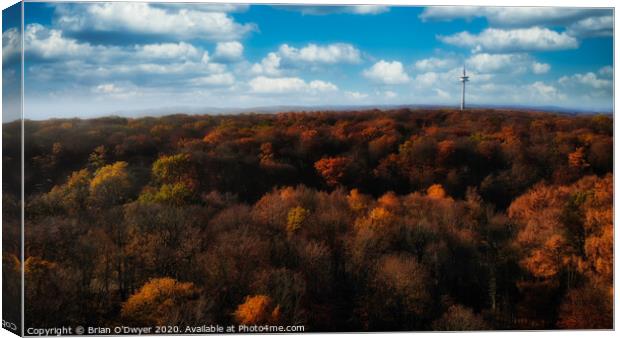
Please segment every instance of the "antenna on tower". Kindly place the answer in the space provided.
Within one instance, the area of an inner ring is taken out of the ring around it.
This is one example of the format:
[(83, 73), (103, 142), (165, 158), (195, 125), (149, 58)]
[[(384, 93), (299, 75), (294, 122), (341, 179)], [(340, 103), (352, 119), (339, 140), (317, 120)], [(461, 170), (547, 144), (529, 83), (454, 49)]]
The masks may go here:
[(462, 94), (461, 101), (460, 110), (464, 110), (465, 108), (465, 94), (466, 82), (470, 81), (469, 80), (469, 76), (466, 75), (466, 70), (464, 65), (462, 75), (460, 78), (460, 80), (462, 84)]

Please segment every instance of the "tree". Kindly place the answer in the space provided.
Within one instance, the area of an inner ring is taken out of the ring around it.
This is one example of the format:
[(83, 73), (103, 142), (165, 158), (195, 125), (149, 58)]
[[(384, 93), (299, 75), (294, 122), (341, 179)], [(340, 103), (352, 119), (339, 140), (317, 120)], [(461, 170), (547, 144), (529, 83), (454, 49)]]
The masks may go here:
[(325, 157), (314, 163), (314, 166), (317, 171), (324, 179), (326, 183), (330, 186), (336, 186), (344, 183), (344, 181), (347, 177), (348, 170), (352, 160), (348, 157), (342, 156), (337, 157)]
[(182, 153), (177, 155), (163, 156), (154, 162), (152, 169), (152, 173), (155, 183), (158, 187), (145, 189), (140, 199), (143, 201), (147, 201), (174, 205), (178, 206), (186, 204), (191, 202), (197, 198), (198, 183), (194, 166), (192, 162), (189, 154)]
[[(78, 283), (77, 276), (68, 269), (54, 262), (50, 261), (35, 256), (31, 256), (26, 259), (23, 267), (25, 280), (24, 291), (25, 320), (28, 327), (47, 327), (55, 325), (62, 322), (66, 323), (75, 321), (78, 300), (76, 292)], [(54, 298), (49, 296), (54, 294)]]
[(433, 330), (442, 331), (467, 331), (486, 330), (490, 329), (489, 325), (484, 320), (481, 316), (476, 314), (469, 308), (457, 304), (450, 306), (444, 314), (438, 319), (433, 322), (432, 325)]
[(296, 232), (301, 229), (309, 214), (308, 210), (299, 206), (291, 209), (290, 210), (287, 217), (287, 222), (286, 229), (289, 234), (292, 234)]
[(270, 318), (281, 323), (294, 324), (306, 323), (307, 312), (305, 306), (308, 299), (306, 293), (307, 289), (306, 284), (306, 279), (301, 273), (285, 268), (268, 268), (255, 274), (250, 288), (253, 294), (262, 295), (268, 295), (271, 300), (272, 304), (277, 310), (277, 315)]
[(93, 171), (96, 171), (106, 165), (106, 149), (104, 145), (100, 145), (89, 155), (88, 164), (89, 169)]
[(584, 147), (578, 147), (576, 150), (568, 155), (568, 161), (570, 166), (575, 168), (578, 169), (582, 169), (588, 167), (589, 165), (586, 161), (586, 156)]
[(234, 313), (235, 320), (240, 324), (245, 325), (254, 325), (275, 324), (279, 321), (280, 313), (280, 306), (273, 303), (273, 301), (269, 296), (263, 295), (254, 295), (252, 296), (247, 296), (244, 302), (238, 306)]
[(195, 318), (193, 306), (197, 303), (199, 290), (191, 283), (183, 282), (179, 282), (171, 278), (166, 277), (153, 279), (145, 284), (122, 305), (121, 316), (129, 323), (136, 325), (174, 325), (195, 324)]
[(589, 285), (582, 288), (570, 290), (561, 305), (559, 311), (559, 319), (557, 324), (560, 328), (573, 330), (577, 329), (581, 330), (586, 329), (613, 329), (613, 296), (598, 288)]
[(365, 212), (369, 206), (371, 201), (372, 200), (370, 196), (360, 193), (358, 189), (352, 189), (347, 197), (347, 199), (349, 206), (353, 211), (357, 213), (361, 212)]
[(425, 320), (431, 303), (431, 295), (429, 285), (430, 278), (425, 268), (413, 256), (402, 254), (400, 255), (386, 255), (377, 261), (374, 274), (370, 281), (369, 298), (368, 302), (363, 305), (365, 309), (364, 313), (369, 319), (369, 328), (382, 329), (391, 327), (401, 329), (420, 329)]
[(90, 183), (90, 198), (96, 205), (105, 206), (112, 206), (126, 201), (129, 196), (132, 185), (127, 168), (127, 162), (116, 162), (113, 164), (104, 166), (95, 172), (94, 176)]
[(180, 154), (166, 156), (162, 156), (153, 163), (152, 170), (153, 177), (157, 183), (173, 183), (188, 179), (194, 179), (195, 173), (191, 159), (189, 154), (182, 153)]
[(445, 191), (441, 185), (439, 184), (432, 184), (427, 190), (427, 195), (432, 198), (437, 199), (441, 199), (446, 197), (446, 195)]
[(73, 172), (65, 184), (60, 186), (54, 186), (50, 192), (45, 197), (46, 201), (53, 210), (57, 206), (61, 208), (68, 214), (76, 214), (80, 212), (86, 211), (86, 206), (90, 192), (89, 190), (91, 178), (90, 172), (86, 169), (81, 169), (83, 170)]

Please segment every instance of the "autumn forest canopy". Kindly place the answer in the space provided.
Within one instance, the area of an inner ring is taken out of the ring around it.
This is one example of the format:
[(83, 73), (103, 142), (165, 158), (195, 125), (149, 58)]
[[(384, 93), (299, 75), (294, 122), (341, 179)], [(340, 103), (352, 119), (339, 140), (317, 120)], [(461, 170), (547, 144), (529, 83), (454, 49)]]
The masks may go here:
[[(536, 112), (496, 110), (403, 110), (197, 116), (181, 115), (139, 118), (57, 119), (25, 122), (25, 327), (64, 326), (248, 324), (306, 325), (306, 331), (443, 330), (597, 328), (613, 328), (613, 119), (606, 115), (577, 116)], [(19, 230), (19, 123), (3, 125), (4, 159), (4, 281), (19, 275), (19, 245), (11, 240)], [(6, 282), (5, 289), (20, 287)]]

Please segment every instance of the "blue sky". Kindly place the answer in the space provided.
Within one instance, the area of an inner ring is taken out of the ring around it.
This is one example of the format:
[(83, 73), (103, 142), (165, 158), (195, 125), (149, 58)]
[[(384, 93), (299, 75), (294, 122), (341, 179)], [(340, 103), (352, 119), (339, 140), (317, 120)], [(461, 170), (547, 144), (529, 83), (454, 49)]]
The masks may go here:
[[(55, 117), (90, 117), (125, 111), (172, 107), (249, 107), (283, 105), (355, 105), (422, 104), (458, 105), (460, 92), (459, 73), (465, 64), (471, 77), (467, 100), (473, 104), (555, 106), (568, 108), (611, 111), (613, 103), (613, 12), (607, 9), (500, 7), (480, 7), (288, 6), (119, 3), (25, 3), (25, 67), (26, 117), (36, 119)], [(16, 49), (9, 44), (16, 30), (3, 26), (4, 57)]]

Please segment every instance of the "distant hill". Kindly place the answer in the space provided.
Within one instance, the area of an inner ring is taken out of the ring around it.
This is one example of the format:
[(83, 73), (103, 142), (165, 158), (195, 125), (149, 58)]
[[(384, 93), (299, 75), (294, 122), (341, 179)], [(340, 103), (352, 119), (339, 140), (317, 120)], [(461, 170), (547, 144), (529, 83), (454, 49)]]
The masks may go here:
[[(153, 109), (133, 110), (115, 111), (111, 115), (130, 117), (161, 116), (181, 113), (188, 114), (195, 114), (200, 115), (205, 114), (214, 115), (248, 113), (263, 113), (315, 111), (337, 111), (368, 110), (377, 109), (382, 110), (407, 109), (442, 109), (451, 108), (458, 109), (453, 105), (447, 105), (414, 104), (410, 105), (319, 105), (313, 106), (291, 105), (263, 106), (244, 108), (206, 107), (194, 107), (186, 106), (157, 108)], [(468, 107), (476, 109), (502, 109), (532, 111), (542, 111), (573, 114), (612, 114), (613, 112), (609, 111), (578, 109), (572, 109), (556, 106), (539, 106), (517, 105), (475, 105), (473, 104)]]

